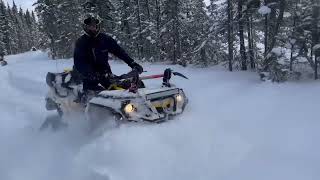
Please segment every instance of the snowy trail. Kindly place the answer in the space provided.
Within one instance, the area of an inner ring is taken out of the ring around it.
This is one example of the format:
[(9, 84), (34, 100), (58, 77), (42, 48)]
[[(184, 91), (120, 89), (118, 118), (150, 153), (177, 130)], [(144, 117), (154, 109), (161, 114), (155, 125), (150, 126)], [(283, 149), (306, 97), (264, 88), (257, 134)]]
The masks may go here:
[[(127, 124), (106, 133), (102, 136), (97, 138), (88, 137), (84, 132), (85, 123), (80, 120), (74, 122), (68, 130), (56, 133), (36, 131), (46, 116), (52, 114), (44, 109), (44, 98), (46, 91), (45, 76), (48, 71), (55, 72), (72, 66), (72, 61), (62, 60), (57, 65), (55, 61), (49, 61), (45, 54), (40, 52), (29, 52), (29, 53), (7, 57), (9, 65), (4, 67), (0, 67), (0, 174), (0, 179), (7, 180), (54, 180), (58, 179), (65, 180), (159, 180), (192, 179), (210, 180), (214, 179), (223, 180), (239, 179), (254, 180), (258, 179), (293, 180), (312, 180), (320, 178), (320, 159), (319, 128), (320, 82), (314, 82), (275, 84), (263, 83), (258, 80), (256, 74), (248, 72), (239, 72), (229, 73), (219, 68), (197, 69), (174, 66), (169, 67), (186, 75), (191, 79), (188, 81), (177, 78), (173, 82), (185, 89), (190, 101), (185, 113), (174, 121), (157, 125), (149, 125)], [(145, 64), (144, 67), (150, 74), (162, 72), (167, 66)], [(120, 74), (129, 70), (124, 64), (112, 62), (114, 71)], [(151, 87), (159, 82), (146, 82)]]

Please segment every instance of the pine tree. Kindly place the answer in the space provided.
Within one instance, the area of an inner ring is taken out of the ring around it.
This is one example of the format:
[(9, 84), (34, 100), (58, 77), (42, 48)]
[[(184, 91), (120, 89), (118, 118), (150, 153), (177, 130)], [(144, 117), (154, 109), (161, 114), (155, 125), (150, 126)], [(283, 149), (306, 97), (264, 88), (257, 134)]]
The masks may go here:
[[(312, 33), (312, 54), (314, 54), (315, 68), (314, 66), (315, 74), (315, 79), (318, 79), (318, 66), (320, 54), (320, 37), (319, 39), (320, 33), (320, 22), (319, 24), (320, 16), (320, 5), (319, 1), (312, 0), (311, 3), (312, 1), (312, 25), (311, 29)], [(311, 58), (312, 60), (312, 56), (311, 54)]]
[(58, 36), (56, 42), (56, 49), (58, 57), (63, 58), (67, 58), (72, 56), (73, 54), (73, 45), (75, 41), (80, 35), (81, 31), (80, 20), (80, 13), (79, 8), (75, 5), (77, 4), (77, 0), (70, 0), (68, 1), (58, 1), (56, 5), (57, 7), (57, 16), (56, 14), (57, 20), (57, 25), (56, 25), (58, 30), (57, 32)]
[(59, 52), (57, 50), (57, 44), (59, 41), (59, 34), (58, 25), (60, 22), (58, 18), (58, 7), (59, 3), (58, 0), (39, 0), (35, 3), (36, 7), (35, 9), (37, 13), (39, 18), (39, 22), (40, 30), (41, 31), (47, 36), (48, 40), (47, 42), (43, 42), (44, 45), (49, 47), (51, 51), (51, 55), (53, 59), (54, 59), (59, 56)]
[(241, 70), (247, 70), (247, 60), (245, 44), (244, 39), (244, 25), (245, 21), (243, 14), (243, 10), (244, 0), (238, 0), (238, 15), (239, 33), (240, 45), (241, 63)]
[(180, 15), (181, 9), (181, 2), (178, 0), (164, 0), (163, 4), (164, 6), (162, 14), (164, 15), (163, 22), (164, 23), (163, 30), (164, 36), (163, 34), (164, 40), (163, 46), (166, 58), (167, 59), (171, 59), (173, 64), (180, 64), (185, 66), (186, 62), (185, 61), (181, 59), (181, 43), (180, 39), (181, 27), (181, 19)]
[[(287, 68), (287, 64), (279, 64), (281, 57), (275, 57), (273, 50), (291, 43), (290, 47), (292, 54), (289, 60), (288, 69), (293, 70), (294, 63), (301, 57), (305, 57), (314, 69), (317, 64), (313, 61), (315, 53), (313, 46), (317, 45), (317, 35), (318, 31), (310, 29), (314, 13), (312, 13), (312, 0), (297, 0), (293, 1), (275, 0), (264, 0), (262, 4), (257, 0), (245, 0), (237, 1), (229, 0), (224, 3), (217, 0), (210, 0), (210, 4), (206, 10), (202, 0), (120, 0), (98, 1), (91, 0), (97, 5), (97, 12), (103, 20), (103, 30), (113, 37), (135, 58), (147, 61), (159, 61), (168, 60), (173, 63), (182, 65), (195, 64), (206, 66), (211, 63), (216, 64), (227, 62), (230, 71), (239, 66), (243, 70), (247, 69), (247, 61), (250, 60), (250, 68), (255, 69), (257, 64), (260, 70), (280, 75), (283, 69)], [(81, 21), (79, 20), (81, 5), (86, 0), (65, 2), (58, 0), (49, 1), (39, 0), (36, 9), (39, 15), (39, 23), (42, 31), (50, 40), (49, 46), (53, 53), (60, 57), (69, 57), (73, 49), (64, 49), (68, 46), (80, 35)], [(271, 9), (269, 13), (258, 14), (261, 5)], [(264, 52), (257, 44), (265, 44)], [(281, 77), (274, 77), (274, 80), (281, 79)], [(283, 15), (289, 12), (294, 15)]]
[(0, 3), (0, 54), (5, 54), (7, 53), (6, 44), (6, 40), (5, 36), (7, 35), (7, 28), (8, 22), (6, 18), (6, 8), (4, 2), (1, 0)]

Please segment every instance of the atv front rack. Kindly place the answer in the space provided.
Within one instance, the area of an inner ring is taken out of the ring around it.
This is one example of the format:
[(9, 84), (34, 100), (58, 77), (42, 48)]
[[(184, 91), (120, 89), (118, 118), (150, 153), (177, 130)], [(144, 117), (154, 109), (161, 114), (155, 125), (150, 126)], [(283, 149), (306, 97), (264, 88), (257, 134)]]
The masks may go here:
[(188, 79), (186, 76), (178, 72), (175, 72), (169, 68), (165, 70), (163, 74), (159, 74), (155, 75), (145, 76), (139, 77), (139, 73), (138, 72), (134, 70), (125, 75), (121, 75), (120, 78), (125, 79), (131, 79), (131, 86), (129, 89), (130, 92), (135, 93), (137, 92), (138, 86), (139, 81), (151, 79), (163, 78), (163, 82), (162, 83), (163, 87), (172, 87), (172, 85), (170, 82), (172, 76), (178, 76), (183, 78)]

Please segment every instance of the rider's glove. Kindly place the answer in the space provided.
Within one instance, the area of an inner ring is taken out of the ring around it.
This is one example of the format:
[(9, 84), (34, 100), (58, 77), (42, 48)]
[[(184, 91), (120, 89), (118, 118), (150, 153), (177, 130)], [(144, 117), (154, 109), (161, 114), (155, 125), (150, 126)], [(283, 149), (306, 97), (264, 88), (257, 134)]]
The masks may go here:
[(133, 69), (134, 70), (136, 70), (140, 75), (143, 71), (143, 67), (137, 63), (135, 62), (132, 63), (128, 65)]
[(106, 79), (110, 79), (111, 78), (113, 74), (107, 73), (106, 72), (105, 77)]
[(120, 77), (111, 73), (107, 73), (106, 75), (105, 73), (105, 77), (108, 81), (112, 82), (115, 82), (119, 80), (120, 78)]
[(117, 78), (115, 77), (117, 76), (112, 73), (106, 73), (105, 76), (105, 78), (109, 80), (112, 79)]

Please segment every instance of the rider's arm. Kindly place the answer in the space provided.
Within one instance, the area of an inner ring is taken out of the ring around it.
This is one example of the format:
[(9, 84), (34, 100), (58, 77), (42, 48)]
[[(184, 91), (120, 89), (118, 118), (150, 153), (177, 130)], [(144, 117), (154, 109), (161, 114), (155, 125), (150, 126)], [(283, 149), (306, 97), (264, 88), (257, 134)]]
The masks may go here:
[(130, 67), (134, 62), (134, 60), (127, 54), (123, 48), (119, 46), (117, 42), (111, 37), (107, 36), (106, 38), (107, 38), (108, 49), (110, 53), (114, 54), (116, 56), (127, 63)]

